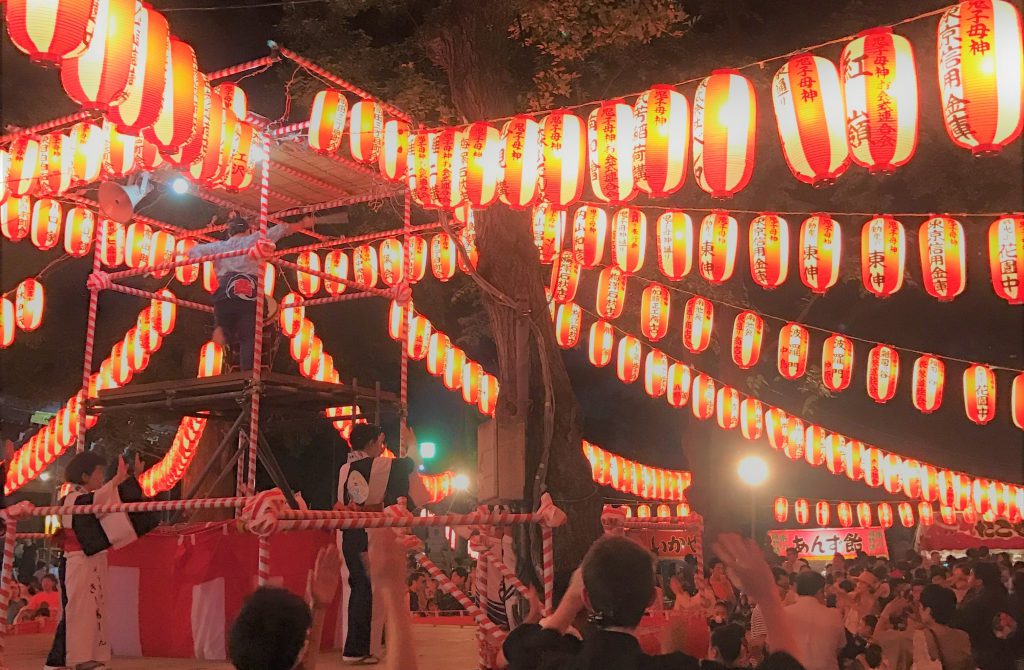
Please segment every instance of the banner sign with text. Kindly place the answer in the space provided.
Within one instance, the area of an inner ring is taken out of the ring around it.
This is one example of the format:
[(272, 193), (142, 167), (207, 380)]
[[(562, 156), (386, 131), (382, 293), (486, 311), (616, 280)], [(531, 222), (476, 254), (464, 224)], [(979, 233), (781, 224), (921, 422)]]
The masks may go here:
[(787, 549), (796, 548), (800, 558), (814, 559), (831, 558), (838, 552), (848, 559), (854, 557), (859, 550), (873, 556), (889, 556), (884, 530), (880, 526), (870, 528), (830, 528), (779, 530), (769, 531), (768, 535), (773, 549), (780, 556), (785, 555)]
[(983, 546), (999, 551), (1024, 551), (1024, 523), (1013, 523), (1003, 519), (997, 519), (991, 522), (981, 520), (971, 523), (958, 516), (955, 525), (946, 525), (936, 518), (932, 526), (919, 528), (916, 542), (918, 550), (941, 551), (947, 550), (962, 551)]
[(695, 529), (676, 530), (644, 529), (628, 529), (625, 536), (649, 550), (659, 559), (668, 559), (681, 558), (691, 554), (695, 554), (699, 543), (699, 532)]

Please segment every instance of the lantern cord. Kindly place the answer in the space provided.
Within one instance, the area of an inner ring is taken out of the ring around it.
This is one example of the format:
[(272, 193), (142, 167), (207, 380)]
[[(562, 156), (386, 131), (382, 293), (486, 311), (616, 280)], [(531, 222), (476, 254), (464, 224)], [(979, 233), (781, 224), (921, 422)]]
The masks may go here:
[[(820, 210), (814, 211), (783, 211), (770, 208), (763, 208), (758, 210), (738, 209), (727, 207), (706, 208), (694, 207), (675, 207), (663, 205), (646, 205), (625, 205), (626, 208), (679, 212), (693, 211), (697, 212), (759, 215), (770, 214), (785, 216), (802, 216), (825, 215), (832, 217), (859, 217), (874, 218), (879, 216), (886, 215), (896, 218), (929, 218), (940, 216), (968, 218), (972, 217), (989, 218), (998, 218), (1012, 213), (1007, 211), (991, 212), (888, 212), (832, 212)], [(608, 202), (588, 201), (576, 201), (574, 205), (600, 207), (604, 208), (611, 206)]]
[(164, 13), (177, 12), (234, 10), (268, 8), (319, 3), (329, 3), (333, 0), (278, 0), (261, 3), (207, 6), (177, 7), (164, 8), (159, 11)]
[[(59, 265), (75, 257), (65, 253), (50, 262), (39, 271), (35, 276), (30, 278), (42, 282), (41, 281), (47, 274)], [(6, 298), (11, 295), (16, 293), (18, 287), (15, 287), (3, 293), (0, 297)], [(29, 279), (25, 277), (22, 281)]]

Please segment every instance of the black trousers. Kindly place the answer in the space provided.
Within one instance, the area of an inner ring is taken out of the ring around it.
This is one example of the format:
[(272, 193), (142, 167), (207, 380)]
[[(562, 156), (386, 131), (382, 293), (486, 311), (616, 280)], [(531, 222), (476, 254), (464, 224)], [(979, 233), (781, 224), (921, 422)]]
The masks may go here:
[(372, 611), (372, 589), (369, 575), (364, 562), (368, 548), (368, 540), (365, 530), (344, 530), (342, 534), (342, 551), (349, 574), (348, 585), (350, 590), (347, 614), (347, 633), (342, 654), (347, 657), (361, 657), (370, 655)]
[(66, 577), (66, 559), (62, 556), (59, 562), (58, 573), (58, 577), (62, 610), (61, 618), (56, 629), (54, 639), (45, 664), (49, 666), (61, 667), (66, 665), (66, 630), (65, 613), (67, 609), (67, 600), (65, 579)]
[(222, 329), (226, 342), (236, 355), (239, 369), (243, 371), (250, 371), (253, 367), (255, 332), (256, 302), (232, 297), (226, 297), (214, 302), (214, 314), (215, 324)]

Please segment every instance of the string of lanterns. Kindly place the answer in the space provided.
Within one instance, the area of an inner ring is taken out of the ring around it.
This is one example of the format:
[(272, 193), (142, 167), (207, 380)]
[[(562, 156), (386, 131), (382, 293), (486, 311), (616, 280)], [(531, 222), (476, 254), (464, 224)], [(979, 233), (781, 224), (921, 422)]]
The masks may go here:
[[(875, 504), (872, 517), (872, 503), (864, 501), (859, 502), (841, 501), (833, 505), (831, 501), (821, 500), (815, 501), (799, 498), (792, 501), (785, 497), (777, 497), (772, 505), (775, 522), (785, 523), (791, 518), (799, 525), (814, 524), (821, 527), (827, 527), (834, 521), (844, 528), (850, 528), (855, 522), (862, 527), (870, 527), (876, 524), (885, 528), (892, 528), (897, 517), (903, 527), (911, 528), (917, 523), (923, 526), (932, 526), (935, 520), (935, 510), (931, 502), (919, 501), (916, 506), (906, 501), (895, 503), (883, 502)], [(996, 515), (991, 508), (980, 514), (974, 505), (957, 511), (953, 506), (939, 505), (939, 517), (945, 525), (955, 525), (958, 513), (967, 523), (974, 524), (979, 518), (987, 522), (995, 521)]]
[(692, 511), (688, 503), (680, 502), (673, 506), (667, 503), (662, 503), (654, 505), (645, 503), (637, 504), (627, 504), (605, 505), (606, 510), (610, 508), (619, 509), (623, 511), (626, 518), (656, 518), (683, 517), (689, 516)]
[(591, 467), (593, 482), (646, 499), (660, 500), (685, 503), (685, 489), (692, 484), (692, 472), (671, 470), (649, 466), (614, 454), (584, 440), (582, 446), (583, 452)]

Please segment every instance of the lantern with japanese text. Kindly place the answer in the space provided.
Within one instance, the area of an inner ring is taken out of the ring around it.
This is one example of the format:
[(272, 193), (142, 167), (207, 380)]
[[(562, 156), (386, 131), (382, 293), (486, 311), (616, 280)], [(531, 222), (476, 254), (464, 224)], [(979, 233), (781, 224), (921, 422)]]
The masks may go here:
[(141, 268), (147, 264), (150, 245), (153, 232), (151, 226), (137, 221), (127, 226), (125, 237), (124, 263), (131, 268)]
[(580, 268), (571, 251), (562, 251), (557, 262), (552, 265), (551, 282), (550, 286), (553, 300), (557, 303), (564, 303), (572, 301), (575, 297), (579, 280)]
[(992, 512), (995, 487), (994, 482), (983, 478), (975, 478), (972, 483), (972, 491), (971, 498), (975, 511), (979, 514), (984, 515)]
[(73, 207), (67, 212), (64, 224), (65, 229), (64, 242), (65, 252), (74, 257), (81, 257), (87, 254), (91, 247), (95, 226), (95, 214), (90, 210), (83, 207)]
[(880, 464), (880, 472), (884, 488), (891, 493), (897, 493), (902, 491), (904, 470), (903, 469), (903, 460), (898, 454), (888, 453), (882, 457)]
[(846, 388), (851, 381), (853, 365), (853, 342), (848, 338), (839, 334), (833, 334), (825, 340), (822, 351), (822, 373), (824, 386), (834, 393)]
[(1024, 373), (1020, 373), (1013, 379), (1011, 390), (1011, 417), (1015, 426), (1024, 431)]
[(462, 131), (456, 128), (448, 127), (436, 133), (432, 147), (429, 183), (432, 194), (431, 198), (440, 208), (450, 211), (457, 209), (464, 201), (463, 188), (461, 182), (465, 172), (461, 165)]
[(352, 250), (352, 258), (353, 280), (362, 287), (373, 287), (377, 284), (378, 276), (378, 257), (376, 252), (371, 245), (359, 245)]
[(223, 187), (232, 192), (237, 192), (247, 189), (252, 183), (254, 175), (257, 152), (267, 153), (263, 151), (264, 139), (251, 124), (240, 121), (237, 125), (231, 152), (223, 181)]
[(693, 243), (693, 225), (690, 216), (680, 211), (669, 211), (660, 215), (657, 221), (657, 242), (659, 269), (663, 275), (672, 280), (679, 280), (690, 272), (692, 265)]
[(565, 110), (558, 110), (549, 114), (541, 121), (539, 133), (541, 158), (539, 175), (540, 187), (544, 200), (558, 207), (564, 207), (578, 200), (582, 194), (586, 161), (587, 138), (585, 125), (582, 119), (574, 114)]
[(119, 223), (110, 219), (101, 218), (97, 236), (97, 250), (102, 264), (108, 267), (116, 267), (124, 264), (125, 242), (125, 228)]
[(788, 520), (789, 506), (788, 500), (784, 497), (776, 497), (773, 506), (774, 517), (777, 523), (784, 523)]
[(668, 85), (656, 85), (639, 96), (634, 105), (634, 129), (633, 168), (638, 188), (652, 197), (664, 197), (678, 190), (684, 182), (690, 141), (690, 115), (689, 104), (685, 96)]
[(808, 523), (810, 516), (810, 509), (809, 502), (805, 499), (796, 499), (794, 503), (794, 513), (797, 523), (804, 525)]
[(498, 191), (501, 201), (512, 208), (519, 209), (529, 207), (539, 200), (540, 192), (538, 178), (540, 155), (540, 131), (539, 124), (527, 115), (517, 115), (504, 124), (501, 135), (499, 159), (500, 173)]
[[(158, 230), (153, 233), (151, 237), (147, 257), (147, 266), (154, 267), (174, 262), (175, 258), (176, 239), (174, 235), (164, 230)], [(164, 277), (170, 274), (170, 270), (166, 269), (160, 270), (152, 270), (151, 276), (159, 278)]]
[(457, 390), (461, 388), (463, 381), (463, 371), (466, 366), (467, 359), (464, 351), (454, 345), (448, 347), (445, 354), (445, 360), (443, 378), (444, 386), (449, 390)]
[(210, 341), (202, 346), (200, 353), (198, 377), (207, 377), (219, 375), (222, 371), (224, 354), (223, 349), (217, 342)]
[(81, 122), (74, 125), (70, 132), (70, 138), (72, 150), (72, 170), (73, 184), (86, 184), (97, 180), (100, 176), (104, 151), (104, 133), (99, 125), (87, 122)]
[(913, 370), (912, 393), (912, 400), (915, 408), (924, 413), (931, 413), (941, 406), (944, 387), (945, 367), (943, 362), (934, 356), (922, 355), (915, 362)]
[(307, 318), (302, 318), (298, 330), (290, 339), (290, 355), (296, 361), (300, 361), (305, 358), (309, 354), (313, 339), (315, 338), (315, 328), (313, 323)]
[[(70, 137), (61, 133), (51, 133), (43, 136), (39, 142), (39, 179), (38, 184), (40, 193), (50, 195), (59, 196), (66, 192), (71, 185), (73, 174), (73, 147)], [(6, 176), (0, 170), (0, 176)]]
[(352, 105), (350, 116), (350, 127), (349, 131), (350, 147), (350, 152), (353, 158), (362, 163), (369, 163), (378, 159), (379, 154), (383, 139), (384, 113), (380, 103), (370, 99), (363, 99)]
[(645, 337), (652, 341), (657, 341), (661, 339), (667, 334), (670, 315), (670, 296), (668, 288), (656, 282), (652, 282), (643, 290), (641, 305), (641, 331)]
[(886, 467), (899, 467), (897, 474), (899, 481), (899, 487), (905, 492), (908, 497), (917, 498), (922, 496), (922, 475), (923, 471), (920, 462), (914, 459), (900, 459), (899, 463), (888, 463)]
[(786, 456), (793, 460), (798, 460), (803, 458), (805, 450), (805, 428), (802, 420), (793, 416), (787, 416), (785, 423), (785, 429), (783, 435), (783, 442), (782, 449)]
[(994, 417), (996, 410), (996, 382), (995, 375), (992, 369), (983, 365), (973, 364), (964, 372), (963, 383), (965, 410), (969, 419), (975, 423), (982, 425), (989, 423)]
[(0, 205), (4, 204), (8, 197), (8, 183), (10, 164), (10, 153), (5, 149), (0, 149)]
[(434, 329), (430, 336), (426, 358), (426, 365), (428, 373), (435, 376), (439, 376), (443, 374), (448, 349), (451, 345), (450, 340), (446, 334)]
[(966, 283), (966, 249), (963, 226), (953, 218), (940, 216), (929, 219), (919, 228), (919, 247), (923, 282), (925, 290), (932, 296), (942, 301), (952, 300), (963, 291)]
[(865, 471), (864, 462), (866, 458), (866, 450), (865, 446), (862, 442), (855, 440), (846, 440), (844, 447), (844, 458), (846, 469), (846, 475), (848, 479), (855, 481), (863, 479), (865, 475)]
[[(168, 335), (174, 328), (176, 321), (176, 304), (170, 300), (163, 300), (155, 297), (151, 302), (150, 307), (150, 318), (152, 327), (163, 337)], [(159, 297), (174, 299), (173, 293), (167, 289), (162, 289), (156, 293)]]
[(866, 528), (872, 526), (872, 511), (869, 503), (865, 502), (861, 502), (857, 504), (857, 516), (859, 525)]
[(463, 400), (467, 403), (472, 404), (476, 404), (479, 399), (481, 377), (483, 376), (482, 366), (476, 361), (467, 360), (462, 370), (462, 385), (461, 387)]
[(214, 91), (207, 76), (200, 73), (199, 80), (192, 137), (180, 147), (176, 154), (167, 156), (169, 162), (180, 167), (184, 173), (186, 168), (191, 176), (193, 164), (201, 166), (205, 157), (210, 156), (211, 162), (216, 156), (218, 169), (220, 165), (220, 143), (223, 125), (224, 107), (222, 97)]
[(817, 467), (823, 464), (825, 460), (825, 442), (826, 432), (822, 427), (812, 424), (806, 426), (804, 440), (804, 457), (806, 462), (811, 465)]
[(54, 248), (59, 243), (63, 214), (62, 207), (58, 201), (47, 198), (36, 200), (33, 206), (31, 232), (30, 238), (34, 246), (38, 249), (44, 251)]
[(454, 274), (457, 264), (456, 258), (457, 250), (455, 243), (451, 236), (443, 232), (432, 237), (430, 245), (430, 262), (432, 274), (439, 280), (443, 282), (449, 281)]
[(582, 326), (582, 309), (575, 303), (570, 302), (559, 305), (555, 320), (555, 327), (556, 341), (561, 348), (567, 349), (575, 347), (579, 340)]
[(566, 222), (566, 212), (555, 208), (548, 203), (541, 203), (533, 208), (532, 219), (532, 230), (534, 243), (538, 251), (540, 262), (544, 264), (551, 264), (561, 250)]
[(432, 333), (432, 327), (429, 321), (425, 317), (418, 315), (412, 315), (411, 313), (407, 323), (406, 338), (406, 351), (410, 358), (414, 360), (421, 360), (427, 355), (430, 337)]
[(387, 238), (380, 243), (378, 250), (380, 275), (382, 281), (388, 286), (395, 286), (402, 282), (404, 275), (404, 249), (401, 241), (395, 238)]
[(614, 331), (612, 325), (604, 321), (596, 321), (591, 327), (589, 337), (589, 359), (592, 365), (599, 367), (603, 367), (609, 364), (611, 360), (614, 343)]
[(764, 327), (763, 319), (755, 313), (750, 311), (742, 311), (734, 321), (731, 352), (733, 362), (742, 369), (748, 369), (756, 365), (759, 359)]
[(654, 349), (646, 355), (644, 366), (644, 374), (645, 390), (648, 395), (653, 398), (658, 398), (665, 394), (668, 384), (668, 357), (658, 349)]
[(906, 244), (904, 227), (900, 222), (889, 216), (881, 216), (868, 221), (862, 229), (861, 240), (861, 251), (862, 277), (865, 288), (877, 297), (886, 298), (898, 291), (902, 286), (904, 275)]
[(348, 103), (342, 91), (333, 89), (326, 89), (318, 92), (314, 98), (310, 115), (310, 120), (308, 132), (308, 143), (314, 150), (327, 153), (334, 153), (340, 148), (347, 119)]
[(883, 482), (883, 455), (881, 451), (875, 447), (865, 446), (863, 449), (863, 458), (862, 462), (863, 472), (863, 479), (866, 484), (874, 488), (881, 486)]
[(734, 429), (738, 425), (740, 417), (740, 406), (739, 391), (730, 387), (724, 386), (717, 391), (716, 400), (716, 419), (720, 428), (728, 430)]
[(134, 68), (126, 92), (126, 98), (107, 112), (107, 119), (116, 127), (116, 131), (134, 136), (153, 124), (158, 118), (162, 104), (167, 71), (170, 36), (168, 23), (165, 17), (147, 4), (143, 3), (137, 10), (135, 27), (139, 32), (136, 49)]
[(682, 340), (685, 347), (694, 354), (705, 350), (709, 346), (714, 315), (713, 304), (705, 298), (698, 296), (694, 296), (687, 301), (684, 311), (684, 320), (682, 332)]
[(774, 214), (762, 214), (755, 218), (749, 225), (749, 261), (751, 276), (758, 285), (767, 290), (776, 288), (785, 282), (788, 274), (789, 254), (789, 229), (786, 220)]
[(638, 273), (643, 266), (647, 242), (647, 226), (646, 215), (640, 210), (636, 208), (622, 208), (617, 212), (613, 224), (612, 255), (612, 261), (623, 273), (628, 275)]
[(958, 511), (963, 511), (969, 508), (974, 511), (971, 505), (971, 498), (973, 483), (970, 477), (964, 474), (943, 470), (938, 473), (940, 496), (940, 504), (951, 506)]
[(633, 109), (621, 99), (604, 101), (590, 113), (588, 120), (588, 162), (591, 187), (598, 199), (615, 205), (631, 200), (637, 192), (633, 166), (634, 134)]
[(103, 111), (126, 100), (128, 87), (135, 72), (139, 39), (144, 37), (136, 24), (136, 0), (106, 0), (99, 3), (87, 49), (77, 56), (64, 59), (61, 68), (61, 82), (69, 97), (86, 109)]
[(830, 515), (831, 509), (829, 503), (825, 501), (818, 501), (815, 505), (815, 520), (817, 525), (823, 528), (828, 526), (830, 521)]
[(13, 344), (17, 330), (17, 326), (15, 318), (15, 306), (13, 302), (5, 297), (0, 297), (0, 349), (6, 348)]
[(840, 57), (840, 63), (846, 108), (846, 130), (853, 161), (873, 173), (889, 173), (908, 162), (916, 149), (918, 130), (918, 89), (915, 60), (910, 42), (887, 27), (877, 27), (863, 32), (845, 46)]
[(465, 174), (461, 180), (466, 201), (474, 208), (486, 208), (498, 198), (498, 182), (501, 176), (501, 168), (500, 157), (502, 145), (502, 139), (498, 130), (487, 123), (475, 122), (466, 127), (462, 134), (461, 156), (460, 162)]
[(934, 512), (931, 504), (927, 502), (919, 502), (917, 506), (918, 516), (919, 521), (922, 526), (931, 526), (934, 522)]
[(15, 139), (9, 147), (8, 162), (5, 183), (10, 196), (19, 197), (30, 194), (35, 191), (40, 174), (39, 155), (39, 143), (36, 139), (20, 136)]
[(808, 353), (809, 337), (808, 330), (802, 325), (790, 322), (785, 325), (780, 331), (778, 342), (777, 366), (780, 374), (787, 379), (794, 380), (803, 376), (806, 371)]
[(597, 293), (596, 310), (601, 317), (607, 319), (617, 318), (621, 315), (624, 305), (626, 286), (626, 278), (618, 267), (604, 267), (599, 275)]
[(25, 332), (31, 332), (37, 329), (41, 324), (45, 306), (45, 296), (43, 286), (40, 282), (32, 278), (28, 278), (19, 283), (15, 291), (15, 321), (19, 329)]
[(824, 462), (830, 473), (836, 475), (845, 473), (846, 467), (846, 455), (847, 451), (844, 436), (837, 434), (831, 433), (824, 436), (822, 440), (822, 446)]
[(702, 277), (713, 284), (725, 282), (732, 276), (734, 270), (738, 243), (738, 225), (735, 219), (726, 212), (714, 212), (703, 219), (700, 227), (698, 245), (698, 268)]
[(122, 386), (128, 383), (133, 377), (133, 372), (128, 364), (127, 360), (124, 356), (124, 341), (119, 341), (112, 347), (110, 355), (106, 360), (110, 362), (110, 368), (111, 376), (114, 381), (115, 386)]
[(320, 291), (321, 283), (321, 276), (304, 272), (306, 270), (311, 270), (315, 272), (320, 272), (322, 268), (321, 263), (321, 259), (315, 250), (307, 250), (297, 255), (296, 263), (301, 269), (296, 272), (296, 286), (298, 290), (303, 296), (311, 297)]
[(759, 439), (763, 431), (763, 409), (760, 401), (753, 398), (744, 398), (740, 404), (740, 426), (742, 435), (749, 440), (754, 440)]
[(0, 231), (10, 242), (17, 242), (29, 235), (31, 228), (33, 205), (30, 196), (15, 197), (11, 196), (0, 207)]
[(303, 299), (301, 295), (293, 291), (289, 291), (282, 299), (280, 303), (280, 309), (279, 322), (282, 334), (290, 338), (295, 336), (298, 332), (305, 317), (305, 309), (302, 305)]
[(716, 395), (716, 387), (713, 379), (707, 375), (703, 374), (699, 374), (694, 377), (692, 392), (693, 401), (691, 408), (695, 417), (702, 420), (708, 419), (715, 413)]
[(989, 249), (989, 261), (992, 286), (998, 296), (1013, 305), (1024, 304), (1024, 215), (1016, 214), (1000, 218), (991, 224), (988, 235)]
[(139, 145), (142, 140), (138, 137), (118, 132), (112, 123), (106, 122), (103, 128), (105, 139), (102, 167), (104, 174), (118, 178), (126, 176), (136, 169)]
[(632, 383), (639, 378), (641, 362), (642, 348), (640, 341), (635, 337), (628, 335), (621, 338), (618, 344), (616, 373), (619, 380), (625, 383)]
[[(185, 265), (175, 268), (175, 278), (184, 285), (190, 285), (198, 279), (199, 273), (199, 264), (192, 264), (190, 265)], [(198, 243), (194, 240), (190, 239), (183, 239), (176, 242), (175, 259), (179, 261), (187, 259), (190, 252)]]
[(379, 156), (379, 170), (389, 181), (397, 181), (406, 177), (407, 160), (409, 148), (409, 141), (410, 127), (407, 122), (393, 119), (385, 122), (383, 126), (381, 145)]
[(868, 358), (867, 376), (866, 381), (868, 395), (877, 403), (885, 403), (892, 399), (895, 395), (899, 374), (899, 356), (897, 351), (889, 345), (879, 344), (870, 350)]
[(1024, 122), (1021, 100), (1024, 83), (1024, 50), (1020, 13), (1012, 3), (1001, 0), (969, 0), (957, 4), (946, 10), (939, 21), (937, 45), (940, 89), (944, 122), (951, 139), (959, 146), (970, 149), (975, 155), (996, 153), (1019, 136)]
[(348, 256), (344, 250), (335, 249), (328, 252), (325, 257), (323, 269), (324, 273), (338, 279), (335, 280), (324, 278), (324, 288), (331, 295), (339, 295), (345, 292), (348, 286), (340, 280), (349, 280), (349, 260)]
[(886, 529), (892, 527), (893, 523), (893, 515), (892, 506), (888, 503), (883, 502), (878, 505), (877, 512), (878, 521), (879, 525)]
[(8, 0), (6, 7), (6, 17), (7, 31), (14, 45), (34, 62), (42, 64), (59, 64), (61, 60), (79, 55), (87, 48), (93, 31), (98, 9), (99, 0)]
[(425, 275), (428, 259), (427, 243), (422, 237), (415, 235), (409, 235), (406, 239), (407, 248), (408, 272), (408, 279), (410, 283), (416, 283), (423, 279)]
[(666, 398), (670, 406), (678, 408), (686, 405), (689, 400), (692, 384), (692, 373), (689, 367), (682, 363), (678, 362), (673, 362), (668, 369), (668, 388), (666, 394)]
[(694, 97), (693, 122), (693, 154), (694, 174), (699, 186), (714, 198), (727, 198), (746, 187), (752, 173), (755, 159), (756, 111), (756, 95), (751, 82), (734, 70), (720, 69), (700, 81)]
[(600, 264), (603, 258), (608, 228), (608, 220), (607, 213), (599, 207), (588, 205), (579, 208), (574, 215), (572, 234), (572, 248), (577, 261), (584, 267), (594, 267)]
[(805, 219), (801, 226), (799, 248), (799, 264), (801, 281), (814, 292), (823, 294), (838, 281), (842, 242), (840, 225), (827, 215), (818, 214)]
[(159, 115), (153, 125), (144, 131), (144, 137), (162, 151), (170, 153), (175, 151), (192, 137), (195, 131), (194, 124), (200, 84), (200, 78), (194, 51), (190, 45), (172, 36), (170, 40), (166, 73)]

